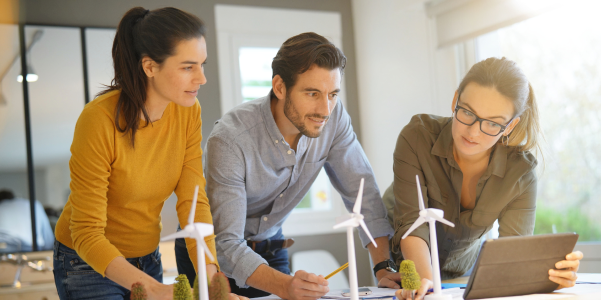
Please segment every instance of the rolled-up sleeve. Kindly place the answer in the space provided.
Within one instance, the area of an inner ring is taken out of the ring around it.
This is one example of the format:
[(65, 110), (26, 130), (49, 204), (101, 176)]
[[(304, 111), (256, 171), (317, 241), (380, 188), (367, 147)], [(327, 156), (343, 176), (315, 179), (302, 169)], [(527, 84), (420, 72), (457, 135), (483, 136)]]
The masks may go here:
[[(354, 205), (357, 195), (361, 178), (365, 180), (364, 184), (363, 199), (361, 214), (363, 214), (366, 225), (371, 234), (374, 238), (386, 236), (390, 239), (393, 235), (393, 231), (386, 217), (386, 213), (375, 178), (373, 171), (361, 146), (357, 139), (352, 127), (350, 117), (347, 112), (343, 108), (341, 103), (340, 102), (331, 117), (336, 118), (337, 130), (324, 167), (328, 175), (333, 186), (341, 195), (347, 210), (351, 211)], [(359, 235), (363, 246), (366, 247), (371, 241), (363, 230), (359, 230)]]
[(226, 143), (217, 136), (211, 136), (207, 143), (205, 174), (207, 181), (207, 192), (214, 221), (216, 236), (216, 245), (218, 261), (222, 271), (226, 276), (235, 279), (237, 285), (242, 288), (247, 288), (246, 281), (261, 264), (268, 264), (267, 261), (248, 247), (244, 235), (247, 206), (245, 180), (246, 176), (245, 165), (242, 153), (238, 147)]
[[(394, 179), (393, 188), (395, 201), (394, 210), (394, 236), (392, 240), (393, 245), (392, 250), (398, 253), (402, 237), (407, 231), (412, 226), (419, 216), (419, 208), (416, 182), (414, 176), (418, 175), (420, 180), (422, 195), (425, 202), (425, 207), (428, 208), (427, 188), (424, 184), (426, 183), (422, 169), (422, 162), (419, 161), (416, 151), (418, 137), (416, 125), (412, 122), (402, 130), (398, 138), (394, 154), (394, 161), (393, 165), (394, 175)], [(419, 237), (429, 245), (429, 230), (427, 224), (422, 224), (408, 235)]]
[(537, 188), (537, 178), (535, 169), (533, 169), (521, 177), (518, 184), (519, 184), (521, 194), (507, 205), (507, 206), (501, 214), (498, 220), (499, 222), (499, 237), (512, 236), (517, 236), (532, 235), (534, 231)]
[[(200, 186), (197, 198), (196, 210), (194, 216), (194, 222), (213, 224), (209, 206), (209, 202), (204, 188), (206, 183), (205, 179), (202, 172), (202, 151), (200, 146), (202, 138), (201, 128), (202, 126), (200, 105), (196, 103), (193, 108), (195, 111), (195, 118), (191, 118), (188, 131), (186, 148), (181, 175), (175, 190), (178, 200), (176, 207), (178, 218), (180, 224), (187, 224), (190, 210), (192, 205), (194, 190), (196, 185)], [(195, 240), (190, 238), (186, 238), (186, 244), (190, 258), (196, 270), (198, 270), (197, 261), (197, 245)], [(205, 236), (205, 242), (214, 258), (216, 256), (215, 241), (215, 235)], [(205, 259), (206, 264), (216, 264), (219, 272), (219, 266), (216, 262), (212, 262), (207, 255)]]

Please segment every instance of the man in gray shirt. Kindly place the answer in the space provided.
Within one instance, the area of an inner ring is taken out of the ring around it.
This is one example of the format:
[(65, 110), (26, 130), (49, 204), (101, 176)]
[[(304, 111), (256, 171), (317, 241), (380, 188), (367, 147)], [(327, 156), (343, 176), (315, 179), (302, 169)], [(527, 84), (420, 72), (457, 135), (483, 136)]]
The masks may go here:
[[(282, 224), (306, 194), (323, 166), (332, 184), (341, 195), (347, 210), (351, 210), (358, 192), (360, 179), (365, 178), (362, 211), (368, 228), (378, 245), (374, 247), (363, 230), (359, 230), (361, 241), (367, 247), (376, 266), (375, 270), (380, 286), (399, 288), (400, 278), (397, 273), (388, 271), (389, 251), (388, 242), (393, 234), (372, 170), (352, 128), (350, 117), (338, 99), (342, 75), (346, 61), (344, 54), (324, 37), (314, 33), (304, 33), (288, 39), (281, 47), (272, 64), (273, 73), (272, 90), (268, 96), (239, 105), (227, 113), (216, 124), (208, 139), (205, 160), (206, 187), (215, 226), (217, 255), (220, 268), (230, 279), (232, 293), (249, 297), (256, 297), (274, 294), (284, 299), (316, 299), (328, 292), (327, 281), (322, 277), (302, 271), (290, 276), (287, 249), (291, 242), (283, 237), (281, 230)], [(185, 249), (178, 252), (178, 266), (182, 260), (179, 253), (186, 254)]]

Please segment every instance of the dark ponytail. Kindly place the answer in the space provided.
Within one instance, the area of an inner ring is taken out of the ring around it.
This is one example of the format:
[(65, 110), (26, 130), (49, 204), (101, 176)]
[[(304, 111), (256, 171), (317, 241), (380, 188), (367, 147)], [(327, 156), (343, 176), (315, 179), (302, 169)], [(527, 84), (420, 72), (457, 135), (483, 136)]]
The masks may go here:
[(114, 68), (114, 77), (110, 86), (98, 95), (114, 90), (122, 90), (115, 111), (115, 124), (118, 131), (129, 135), (133, 147), (135, 143), (135, 135), (140, 123), (140, 113), (144, 116), (147, 127), (151, 122), (145, 107), (148, 79), (142, 68), (142, 58), (148, 57), (157, 63), (162, 64), (166, 58), (174, 54), (175, 48), (180, 41), (206, 36), (205, 24), (197, 17), (175, 8), (169, 7), (150, 11), (140, 7), (136, 7), (129, 10), (123, 17), (118, 26), (113, 45), (112, 53)]

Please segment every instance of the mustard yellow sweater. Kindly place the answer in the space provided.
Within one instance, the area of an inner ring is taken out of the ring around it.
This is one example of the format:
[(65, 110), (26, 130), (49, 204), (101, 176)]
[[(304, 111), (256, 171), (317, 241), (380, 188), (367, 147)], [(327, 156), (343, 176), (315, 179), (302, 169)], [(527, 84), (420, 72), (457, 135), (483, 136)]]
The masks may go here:
[[(160, 214), (165, 201), (174, 191), (178, 199), (176, 207), (180, 224), (186, 226), (195, 186), (200, 185), (194, 222), (212, 223), (212, 218), (205, 190), (205, 181), (202, 170), (201, 129), (201, 109), (198, 101), (194, 106), (187, 108), (170, 102), (161, 119), (146, 127), (143, 120), (135, 137), (135, 150), (131, 145), (129, 136), (117, 131), (114, 121), (114, 114), (120, 91), (111, 91), (86, 105), (77, 122), (71, 149), (70, 169), (71, 175), (71, 193), (56, 227), (56, 239), (68, 247), (73, 249), (95, 270), (104, 276), (106, 268), (111, 261), (120, 255), (127, 258), (144, 256), (154, 251), (158, 245), (162, 227)], [(186, 239), (189, 254), (195, 268), (197, 260), (196, 243), (191, 239)], [(206, 238), (206, 243), (216, 259), (214, 235)], [(206, 257), (207, 263), (218, 264), (211, 261)]]

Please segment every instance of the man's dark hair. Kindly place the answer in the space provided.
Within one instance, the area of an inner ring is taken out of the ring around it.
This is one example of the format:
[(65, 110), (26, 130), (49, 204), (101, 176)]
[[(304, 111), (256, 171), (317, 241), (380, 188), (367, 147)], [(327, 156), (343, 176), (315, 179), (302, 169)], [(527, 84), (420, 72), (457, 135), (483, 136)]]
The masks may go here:
[[(283, 43), (277, 54), (274, 58), (272, 64), (273, 73), (272, 78), (278, 75), (282, 78), (287, 90), (294, 86), (298, 75), (304, 73), (314, 65), (330, 70), (340, 69), (341, 75), (343, 75), (346, 62), (346, 58), (342, 51), (324, 37), (313, 32), (306, 32), (290, 38)], [(273, 90), (270, 95), (274, 97)]]
[(0, 190), (0, 201), (14, 199), (15, 197), (14, 193), (11, 191), (7, 189), (4, 189)]

